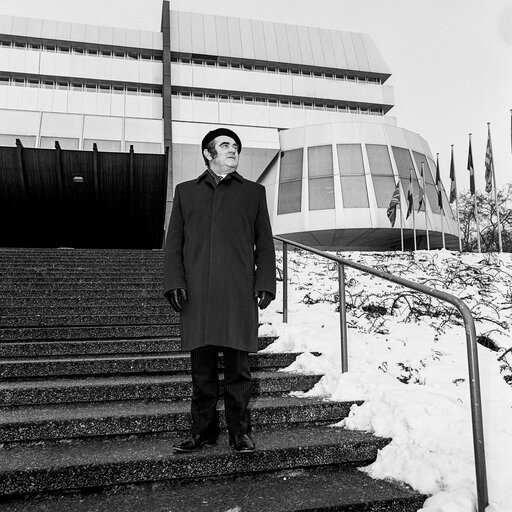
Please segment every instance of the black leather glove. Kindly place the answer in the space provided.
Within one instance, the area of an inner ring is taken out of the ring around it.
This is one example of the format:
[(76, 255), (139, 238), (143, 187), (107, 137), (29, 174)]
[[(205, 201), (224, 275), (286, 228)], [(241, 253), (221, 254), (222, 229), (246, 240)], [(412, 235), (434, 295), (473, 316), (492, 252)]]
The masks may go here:
[(259, 298), (258, 306), (261, 310), (265, 309), (270, 303), (275, 298), (273, 294), (267, 291), (260, 291), (255, 293), (255, 297)]
[(188, 295), (186, 290), (181, 288), (177, 289), (173, 289), (165, 292), (165, 296), (168, 300), (172, 309), (178, 313), (182, 311), (182, 305), (183, 301), (188, 301)]

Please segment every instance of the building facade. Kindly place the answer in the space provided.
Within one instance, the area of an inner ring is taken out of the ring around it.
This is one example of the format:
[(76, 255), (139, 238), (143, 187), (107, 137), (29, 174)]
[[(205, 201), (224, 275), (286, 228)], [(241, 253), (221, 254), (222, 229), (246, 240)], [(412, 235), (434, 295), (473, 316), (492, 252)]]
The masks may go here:
[(199, 175), (204, 167), (199, 143), (207, 131), (222, 124), (238, 132), (245, 146), (240, 159), (240, 173), (266, 185), (274, 232), (319, 246), (385, 249), (398, 247), (401, 225), (407, 241), (412, 237), (412, 218), (391, 227), (385, 213), (397, 180), (401, 181), (404, 202), (410, 172), (417, 204), (423, 180), (420, 175), (423, 162), (426, 196), (414, 221), (419, 234), (431, 232), (432, 247), (439, 247), (443, 231), (450, 246), (456, 242), (456, 225), (441, 185), (446, 214), (441, 216), (435, 179), (435, 167), (427, 142), (417, 134), (396, 126), (395, 119), (387, 115), (394, 103), (392, 87), (386, 83), (391, 73), (371, 38), (365, 34), (170, 10), (168, 1), (163, 2), (161, 32), (152, 32), (4, 16), (0, 16), (0, 146), (12, 146), (18, 138), (25, 147), (53, 148), (57, 140), (62, 149), (91, 150), (94, 144), (100, 152), (161, 153), (170, 148), (166, 203), (166, 223), (169, 216), (175, 184)]

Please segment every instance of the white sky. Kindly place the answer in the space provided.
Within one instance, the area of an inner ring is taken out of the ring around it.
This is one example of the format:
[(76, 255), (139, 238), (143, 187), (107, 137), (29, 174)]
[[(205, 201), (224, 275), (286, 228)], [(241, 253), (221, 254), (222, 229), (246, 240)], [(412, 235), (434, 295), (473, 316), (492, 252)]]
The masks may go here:
[[(484, 189), (484, 161), (487, 136), (487, 122), (491, 123), (493, 149), (498, 187), (512, 181), (511, 130), (510, 111), (512, 107), (512, 0), (315, 0), (171, 0), (172, 9), (233, 16), (367, 33), (371, 35), (393, 74), (388, 83), (394, 86), (395, 106), (388, 114), (396, 117), (398, 126), (417, 132), (427, 140), (434, 155), (439, 151), (442, 179), (448, 188), (450, 145), (454, 144), (456, 168), (459, 192), (470, 186), (466, 169), (469, 133), (471, 131), (477, 189)], [(159, 31), (162, 0), (0, 0), (0, 13), (21, 16)]]

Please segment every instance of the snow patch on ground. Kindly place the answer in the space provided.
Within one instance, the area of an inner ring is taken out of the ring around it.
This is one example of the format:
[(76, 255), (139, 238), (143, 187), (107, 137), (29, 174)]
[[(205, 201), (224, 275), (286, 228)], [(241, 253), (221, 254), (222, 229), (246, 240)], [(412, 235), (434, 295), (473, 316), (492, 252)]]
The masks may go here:
[[(286, 371), (324, 375), (312, 390), (296, 395), (339, 400), (365, 400), (361, 406), (354, 405), (348, 417), (336, 426), (364, 430), (393, 440), (378, 453), (377, 461), (363, 470), (373, 477), (395, 479), (407, 483), (419, 491), (431, 495), (422, 510), (426, 512), (468, 512), (476, 508), (476, 493), (465, 331), (460, 318), (453, 308), (411, 294), (397, 285), (347, 268), (348, 373), (341, 374), (339, 315), (337, 311), (338, 290), (336, 265), (308, 255), (291, 252), (290, 256), (289, 323), (283, 325), (281, 288), (275, 301), (260, 316), (260, 334), (279, 337), (265, 352), (304, 352)], [(491, 255), (453, 253), (449, 251), (419, 251), (415, 253), (346, 253), (340, 255), (370, 266), (379, 267), (459, 296), (468, 304), (476, 319), (477, 335), (491, 338), (496, 351), (478, 345), (490, 506), (486, 512), (509, 512), (512, 508), (512, 387), (504, 381), (512, 356), (503, 352), (512, 345), (510, 327), (512, 323), (512, 258), (511, 254)]]

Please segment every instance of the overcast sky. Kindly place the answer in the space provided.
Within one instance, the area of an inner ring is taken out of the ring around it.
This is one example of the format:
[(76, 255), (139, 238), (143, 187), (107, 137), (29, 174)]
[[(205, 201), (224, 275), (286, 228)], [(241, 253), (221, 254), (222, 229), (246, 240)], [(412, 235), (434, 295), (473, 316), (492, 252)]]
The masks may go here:
[[(369, 33), (372, 37), (393, 74), (388, 83), (394, 86), (395, 106), (389, 113), (397, 118), (397, 125), (418, 133), (427, 140), (434, 155), (439, 151), (442, 177), (448, 188), (450, 147), (453, 143), (459, 192), (470, 187), (467, 170), (468, 135), (471, 131), (477, 189), (484, 189), (484, 161), (487, 136), (487, 122), (490, 122), (498, 188), (512, 181), (511, 129), (510, 112), (512, 105), (512, 0), (220, 0), (171, 0), (172, 9), (184, 10)], [(0, 13), (22, 16), (159, 31), (162, 0), (0, 0)]]

